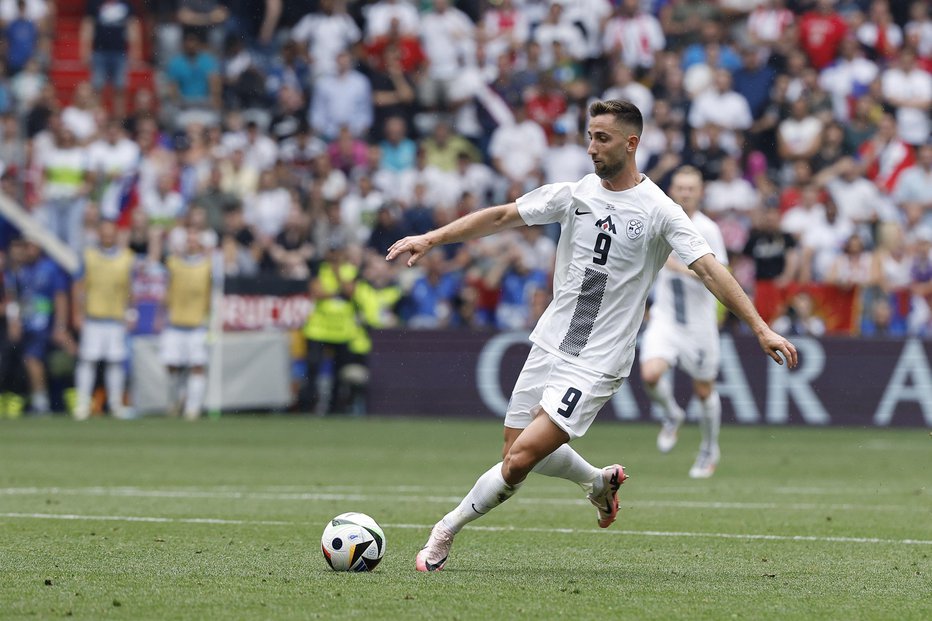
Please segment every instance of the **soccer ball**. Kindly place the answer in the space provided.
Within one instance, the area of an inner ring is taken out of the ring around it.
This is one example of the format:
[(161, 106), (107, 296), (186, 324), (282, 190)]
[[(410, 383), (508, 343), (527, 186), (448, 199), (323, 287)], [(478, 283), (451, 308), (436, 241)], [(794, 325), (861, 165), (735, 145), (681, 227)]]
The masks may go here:
[(361, 572), (374, 570), (384, 555), (386, 543), (384, 532), (374, 519), (362, 513), (348, 512), (334, 517), (325, 527), (321, 540), (321, 547), (323, 555), (330, 568), (336, 571), (346, 571)]

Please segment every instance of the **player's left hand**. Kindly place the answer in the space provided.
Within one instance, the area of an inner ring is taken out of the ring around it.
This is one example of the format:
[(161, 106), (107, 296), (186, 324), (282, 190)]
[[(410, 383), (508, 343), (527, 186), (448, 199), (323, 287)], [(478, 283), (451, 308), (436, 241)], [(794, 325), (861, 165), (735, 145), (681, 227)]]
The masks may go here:
[(408, 267), (412, 267), (425, 254), (430, 250), (433, 245), (428, 239), (426, 235), (420, 235), (405, 237), (397, 241), (390, 247), (386, 256), (386, 260), (390, 261), (406, 253), (411, 255), (406, 263)]
[[(790, 369), (797, 366), (798, 361), (796, 348), (790, 341), (775, 332), (768, 328), (758, 336), (759, 342), (763, 350), (776, 362), (781, 365), (785, 359)], [(782, 354), (783, 358), (779, 355)]]

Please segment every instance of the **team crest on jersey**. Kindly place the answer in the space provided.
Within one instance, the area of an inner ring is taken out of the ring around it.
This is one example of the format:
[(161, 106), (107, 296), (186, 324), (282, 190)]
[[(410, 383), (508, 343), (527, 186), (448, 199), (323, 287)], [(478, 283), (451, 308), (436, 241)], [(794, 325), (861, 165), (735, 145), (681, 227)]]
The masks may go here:
[(627, 223), (626, 234), (629, 239), (634, 240), (638, 238), (642, 233), (644, 228), (644, 224), (639, 220), (632, 220)]
[(604, 218), (597, 221), (596, 226), (601, 229), (609, 232), (616, 235), (616, 228), (612, 220), (612, 217), (609, 215)]

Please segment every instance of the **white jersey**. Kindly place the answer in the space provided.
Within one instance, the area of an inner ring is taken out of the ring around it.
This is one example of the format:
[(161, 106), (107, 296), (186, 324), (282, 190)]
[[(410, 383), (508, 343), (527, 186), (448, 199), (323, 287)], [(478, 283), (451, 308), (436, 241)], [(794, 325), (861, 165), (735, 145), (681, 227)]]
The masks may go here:
[[(662, 268), (659, 273), (654, 289), (654, 303), (651, 308), (651, 321), (658, 320), (683, 327), (687, 333), (706, 333), (712, 331), (717, 332), (716, 298), (699, 279), (678, 273), (668, 268)], [(709, 245), (718, 260), (725, 265), (729, 264), (722, 234), (717, 224), (701, 212), (696, 212), (691, 219), (696, 228)]]
[(591, 174), (576, 182), (545, 185), (519, 198), (516, 205), (522, 218), (529, 226), (559, 222), (562, 230), (557, 249), (554, 280), (554, 297), (529, 338), (540, 347), (574, 364), (613, 376), (627, 377), (633, 363), (636, 338), (643, 316), (646, 299), (656, 276), (672, 250), (688, 265), (712, 250), (680, 206), (675, 203), (646, 176), (633, 188), (620, 192), (604, 189), (598, 176)]

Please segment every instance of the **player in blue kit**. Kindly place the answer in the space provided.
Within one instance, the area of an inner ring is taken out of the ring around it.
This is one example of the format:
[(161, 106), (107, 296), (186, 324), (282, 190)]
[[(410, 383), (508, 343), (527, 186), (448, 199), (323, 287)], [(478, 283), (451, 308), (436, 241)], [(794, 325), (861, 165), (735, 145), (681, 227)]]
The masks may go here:
[(468, 523), (484, 515), (513, 495), (531, 471), (579, 483), (597, 509), (600, 527), (609, 527), (618, 513), (617, 491), (627, 476), (619, 464), (599, 469), (591, 465), (567, 444), (585, 433), (597, 413), (630, 373), (646, 300), (654, 279), (673, 250), (713, 294), (749, 325), (764, 351), (779, 364), (797, 365), (796, 347), (767, 326), (737, 282), (715, 256), (682, 208), (636, 168), (635, 155), (643, 126), (640, 110), (624, 100), (595, 101), (589, 108), (589, 153), (596, 171), (577, 182), (548, 184), (526, 194), (515, 202), (474, 212), (426, 234), (402, 238), (388, 249), (388, 261), (407, 254), (410, 267), (435, 246), (465, 241), (519, 226), (561, 223), (561, 236), (557, 247), (553, 299), (531, 335), (532, 349), (515, 385), (505, 418), (503, 460), (482, 474), (462, 502), (437, 523), (415, 561), (418, 571), (435, 571), (444, 567), (455, 535)]

